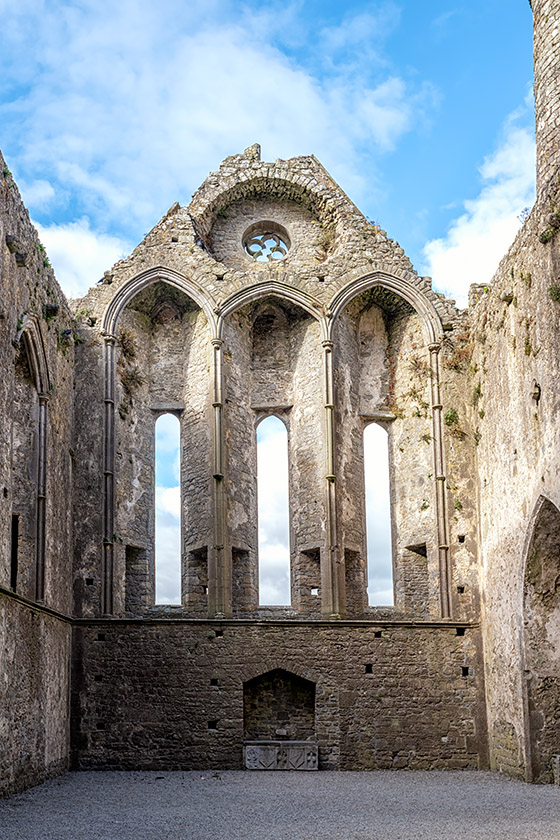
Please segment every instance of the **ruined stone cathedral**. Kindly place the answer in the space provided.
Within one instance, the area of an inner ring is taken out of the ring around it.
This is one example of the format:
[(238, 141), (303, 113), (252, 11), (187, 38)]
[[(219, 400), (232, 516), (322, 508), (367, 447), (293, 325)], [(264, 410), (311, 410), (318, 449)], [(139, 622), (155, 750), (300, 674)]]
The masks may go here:
[[(65, 300), (3, 159), (0, 180), (0, 545), (0, 793), (14, 792), (71, 767), (132, 769), (265, 768), (273, 769), (491, 768), (535, 782), (552, 781), (560, 746), (560, 0), (533, 0), (538, 193), (536, 203), (488, 287), (473, 281), (468, 310), (460, 311), (417, 274), (399, 244), (361, 214), (314, 156), (263, 163), (258, 145), (228, 159), (201, 185), (188, 208), (175, 204), (129, 256), (114, 265), (80, 302)], [(284, 423), (288, 435), (290, 518), (290, 607), (262, 606), (258, 583), (256, 425), (273, 414)], [(155, 602), (154, 428), (163, 413), (181, 421), (181, 603), (172, 607)], [(363, 431), (373, 423), (386, 429), (389, 455), (394, 606), (368, 606)]]

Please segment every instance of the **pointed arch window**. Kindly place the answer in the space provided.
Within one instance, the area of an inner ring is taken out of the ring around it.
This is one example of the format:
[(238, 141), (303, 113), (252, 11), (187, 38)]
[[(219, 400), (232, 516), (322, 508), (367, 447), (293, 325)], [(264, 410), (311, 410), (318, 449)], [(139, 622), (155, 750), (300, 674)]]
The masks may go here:
[(180, 424), (178, 418), (172, 414), (166, 413), (157, 418), (155, 427), (155, 604), (181, 604), (181, 498), (180, 475)]
[(285, 424), (276, 416), (272, 415), (260, 421), (257, 427), (257, 469), (258, 515), (259, 599), (261, 605), (287, 606), (291, 604), (290, 589), (290, 541), (289, 496), (288, 434)]
[(389, 460), (389, 443), (387, 430), (377, 423), (371, 423), (365, 427), (363, 435), (364, 455), (366, 524), (368, 588), (368, 602), (370, 606), (394, 605), (391, 512), (391, 494)]

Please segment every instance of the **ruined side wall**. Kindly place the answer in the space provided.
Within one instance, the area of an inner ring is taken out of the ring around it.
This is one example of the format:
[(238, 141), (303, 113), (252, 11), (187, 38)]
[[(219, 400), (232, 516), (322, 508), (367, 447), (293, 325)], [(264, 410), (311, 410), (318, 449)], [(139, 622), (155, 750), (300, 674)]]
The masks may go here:
[(560, 60), (560, 33), (559, 29), (560, 11), (560, 2), (556, 0), (531, 0), (534, 19), (534, 62), (535, 70), (534, 85), (537, 138), (537, 183), (539, 198), (543, 198), (547, 191), (560, 163), (559, 129), (558, 124), (560, 108), (560, 78), (558, 72), (558, 67)]
[[(44, 604), (67, 615), (71, 608), (71, 543), (72, 403), (74, 334), (71, 315), (5, 161), (0, 157), (0, 369), (0, 601), (0, 792), (7, 793), (38, 782), (67, 766), (69, 742), (68, 722), (68, 695), (69, 625), (29, 603), (36, 598), (35, 554), (37, 550), (39, 414), (39, 389), (47, 405), (45, 509), (45, 571)], [(23, 325), (32, 321), (38, 343), (43, 343), (49, 381), (44, 381), (40, 387), (31, 373), (26, 334), (20, 335)], [(12, 547), (12, 516), (19, 515), (18, 575), (15, 584), (21, 599), (10, 594), (14, 576)], [(16, 362), (22, 363), (16, 376)]]
[(278, 667), (316, 683), (315, 732), (320, 751), (321, 769), (429, 768), (477, 768), (486, 766), (485, 728), (481, 669), (477, 665), (481, 637), (474, 627), (457, 637), (455, 627), (348, 625), (266, 623), (130, 624), (98, 622), (75, 628), (74, 759), (78, 768), (130, 768), (174, 769), (241, 768), (243, 735), (243, 682)]
[(0, 602), (0, 797), (42, 782), (47, 778), (67, 770), (69, 765), (69, 681), (71, 634), (70, 624), (1, 594)]
[(523, 670), (523, 594), (526, 552), (536, 505), (542, 495), (560, 506), (560, 489), (558, 403), (560, 288), (557, 283), (560, 254), (560, 241), (546, 223), (548, 203), (537, 205), (498, 269), (492, 285), (475, 290), (480, 299), (472, 314), (472, 334), (474, 351), (472, 359), (473, 385), (470, 413), (472, 425), (477, 427), (477, 473), (482, 571), (485, 596), (483, 615), (491, 757), (493, 767), (518, 775), (528, 775), (528, 718), (524, 709), (531, 674)]

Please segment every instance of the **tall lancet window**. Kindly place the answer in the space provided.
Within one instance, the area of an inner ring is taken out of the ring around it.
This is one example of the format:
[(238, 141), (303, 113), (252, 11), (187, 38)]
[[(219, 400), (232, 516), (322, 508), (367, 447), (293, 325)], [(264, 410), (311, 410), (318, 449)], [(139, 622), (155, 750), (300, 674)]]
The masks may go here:
[(270, 416), (261, 421), (257, 428), (258, 529), (259, 585), (259, 604), (264, 605), (290, 606), (290, 544), (289, 497), (288, 434), (284, 424), (277, 416)]
[(173, 414), (163, 414), (157, 420), (155, 426), (155, 599), (157, 604), (181, 604), (181, 510), (180, 475), (180, 422)]
[(388, 434), (384, 427), (372, 422), (363, 431), (366, 504), (366, 526), (368, 581), (368, 602), (370, 606), (394, 605), (391, 524), (391, 503)]

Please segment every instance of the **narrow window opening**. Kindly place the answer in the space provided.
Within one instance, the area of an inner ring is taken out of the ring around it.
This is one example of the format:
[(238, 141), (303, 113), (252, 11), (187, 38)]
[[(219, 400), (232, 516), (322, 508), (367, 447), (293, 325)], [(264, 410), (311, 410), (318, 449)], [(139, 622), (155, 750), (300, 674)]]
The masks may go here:
[(465, 634), (465, 628), (456, 628), (456, 635), (459, 636), (464, 636)]
[(180, 476), (180, 422), (173, 414), (163, 414), (157, 419), (155, 427), (155, 599), (157, 604), (181, 604), (181, 549)]
[(391, 524), (389, 457), (388, 434), (380, 424), (372, 423), (365, 428), (363, 437), (366, 502), (366, 526), (368, 581), (368, 602), (370, 606), (394, 605)]
[(382, 631), (380, 630), (374, 632), (374, 637), (377, 638), (382, 638)]
[(85, 581), (86, 586), (93, 586), (95, 581), (94, 582), (94, 578), (86, 578)]
[(372, 674), (373, 672), (373, 664), (367, 663), (369, 664), (365, 664), (365, 673), (368, 674)]
[(465, 589), (464, 585), (459, 585), (458, 584), (457, 589), (458, 594), (464, 594), (465, 590)]
[(458, 538), (458, 542), (461, 543), (465, 543), (466, 535), (459, 535)]
[(221, 629), (217, 629), (215, 632), (215, 636), (218, 637), (222, 637), (223, 635), (223, 630)]
[(11, 554), (10, 577), (10, 587), (15, 593), (17, 590), (18, 564), (19, 536), (19, 515), (13, 514), (11, 522)]
[(94, 676), (94, 681), (97, 682), (102, 682), (103, 680), (103, 676), (98, 674)]
[(318, 587), (312, 587), (311, 590), (311, 595), (313, 596), (317, 596), (319, 595), (319, 591)]
[(208, 721), (208, 729), (211, 730), (216, 730), (218, 727), (218, 721), (216, 720), (212, 720)]
[(210, 685), (213, 686), (218, 686), (218, 679), (216, 678), (211, 678), (210, 681)]
[(99, 632), (97, 636), (97, 641), (105, 641), (106, 639), (106, 634), (102, 632)]
[(278, 417), (270, 416), (258, 424), (257, 432), (258, 531), (259, 573), (259, 604), (264, 605), (290, 605), (290, 564), (288, 438), (286, 427)]
[(462, 668), (462, 676), (465, 677), (469, 676), (470, 671), (469, 668), (470, 667), (464, 666)]

